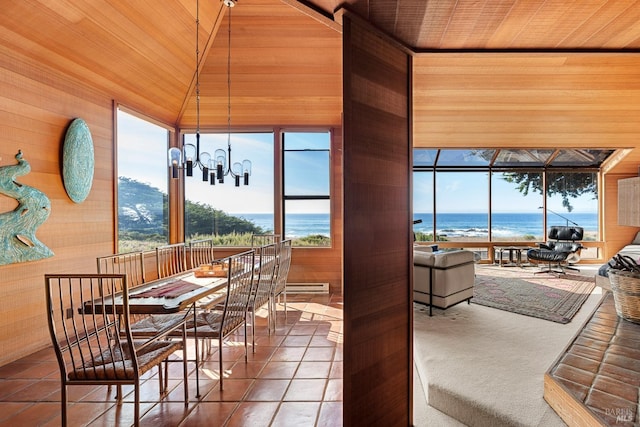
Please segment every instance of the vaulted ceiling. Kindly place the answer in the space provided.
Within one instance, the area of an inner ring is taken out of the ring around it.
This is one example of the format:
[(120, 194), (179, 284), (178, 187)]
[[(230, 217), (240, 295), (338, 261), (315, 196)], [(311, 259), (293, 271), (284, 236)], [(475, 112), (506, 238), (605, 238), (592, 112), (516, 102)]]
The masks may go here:
[[(341, 15), (344, 9), (363, 18), (414, 51), (415, 143), (430, 147), (446, 138), (448, 144), (464, 146), (471, 140), (455, 133), (468, 106), (450, 104), (452, 84), (479, 105), (487, 99), (476, 98), (487, 82), (480, 77), (501, 75), (487, 90), (497, 90), (507, 84), (527, 89), (510, 98), (514, 92), (496, 95), (500, 105), (471, 112), (469, 116), (477, 126), (466, 129), (469, 134), (486, 133), (497, 126), (489, 116), (492, 109), (508, 111), (524, 106), (523, 116), (511, 119), (502, 144), (531, 144), (525, 135), (554, 120), (532, 112), (534, 103), (553, 98), (546, 91), (562, 91), (586, 112), (575, 126), (590, 126), (601, 117), (593, 116), (602, 102), (610, 103), (605, 119), (607, 127), (593, 128), (594, 140), (582, 138), (587, 145), (608, 141), (617, 146), (628, 144), (608, 134), (613, 128), (637, 138), (638, 130), (629, 124), (638, 110), (640, 35), (640, 1), (620, 0), (565, 1), (557, 0), (240, 0), (231, 11), (231, 100), (232, 126), (340, 125), (341, 121), (342, 89)], [(201, 123), (207, 126), (227, 126), (227, 36), (229, 13), (220, 0), (177, 0), (151, 1), (107, 0), (12, 0), (4, 3), (0, 19), (0, 61), (9, 61), (22, 67), (26, 74), (43, 75), (54, 71), (66, 74), (70, 90), (78, 86), (88, 86), (168, 124), (195, 127), (195, 23), (197, 3), (200, 18), (199, 49), (201, 56)], [(527, 123), (526, 132), (517, 133), (512, 127), (532, 117), (541, 123)], [(586, 91), (585, 72), (597, 83), (595, 91)], [(577, 120), (575, 116), (562, 111), (557, 120)], [(541, 101), (532, 102), (532, 90), (545, 94)], [(625, 103), (623, 116), (616, 114), (620, 100)], [(558, 134), (554, 134), (544, 144), (557, 144)], [(543, 78), (550, 72), (561, 79)], [(590, 53), (578, 59), (574, 53)], [(610, 64), (616, 72), (609, 74)]]

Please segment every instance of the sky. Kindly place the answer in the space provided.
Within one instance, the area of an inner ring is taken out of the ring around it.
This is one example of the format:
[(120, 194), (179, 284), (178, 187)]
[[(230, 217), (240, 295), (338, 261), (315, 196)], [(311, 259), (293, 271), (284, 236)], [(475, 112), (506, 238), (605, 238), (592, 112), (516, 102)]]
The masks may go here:
[[(438, 173), (436, 193), (438, 198), (438, 211), (450, 213), (459, 212), (488, 212), (488, 189), (487, 178), (488, 172), (460, 173)], [(493, 179), (492, 192), (494, 196), (492, 203), (492, 211), (498, 213), (536, 212), (543, 203), (542, 196), (538, 193), (524, 196), (516, 190), (515, 185), (500, 179)], [(431, 178), (433, 174), (429, 172), (414, 173), (414, 212), (429, 212), (433, 211), (432, 202), (433, 187)], [(592, 196), (583, 196), (570, 200), (575, 212), (597, 212), (597, 201), (592, 199)], [(563, 206), (559, 196), (548, 199), (547, 208), (559, 213), (567, 213), (567, 209)]]
[[(202, 181), (200, 169), (195, 169), (193, 177), (187, 178), (186, 191), (187, 199), (210, 205), (229, 213), (273, 213), (274, 208), (273, 183), (273, 133), (256, 134), (233, 134), (231, 141), (233, 163), (247, 159), (253, 163), (249, 186), (235, 187), (232, 178), (226, 176), (225, 183), (212, 186)], [(118, 174), (146, 183), (167, 193), (168, 160), (167, 155), (167, 131), (163, 128), (123, 112), (118, 113)], [(487, 212), (488, 206), (487, 172), (479, 173), (440, 173), (437, 180), (438, 212)], [(326, 194), (329, 190), (329, 159), (325, 153), (309, 152), (288, 152), (286, 159), (291, 174), (284, 176), (287, 194)], [(500, 179), (494, 179), (493, 190), (494, 195), (499, 194), (493, 201), (493, 212), (536, 212), (542, 204), (542, 197), (538, 194), (525, 197), (515, 190), (515, 186)], [(414, 178), (414, 212), (430, 212), (432, 208), (432, 194), (431, 173), (415, 173)], [(296, 135), (288, 132), (285, 136), (285, 148), (294, 149), (310, 144), (315, 148), (324, 148), (329, 136), (325, 133)], [(201, 139), (201, 151), (208, 151), (212, 156), (216, 149), (227, 149), (227, 134), (202, 134)], [(328, 205), (297, 202), (287, 204), (287, 212), (297, 213), (325, 211)], [(575, 212), (597, 212), (597, 202), (589, 196), (571, 200)], [(548, 209), (561, 213), (567, 212), (557, 197), (548, 201)], [(195, 137), (189, 134), (187, 142), (195, 143)]]
[[(194, 167), (193, 177), (186, 177), (185, 195), (188, 200), (210, 205), (229, 213), (273, 213), (274, 209), (274, 170), (273, 133), (268, 133), (235, 134), (231, 138), (231, 156), (233, 164), (247, 159), (253, 163), (249, 186), (244, 186), (241, 178), (240, 187), (235, 187), (233, 177), (225, 176), (225, 183), (212, 186), (207, 182), (202, 182), (202, 171)], [(167, 130), (119, 110), (118, 119), (118, 176), (126, 176), (148, 184), (167, 194), (168, 159), (167, 154)], [(287, 155), (290, 175), (286, 182), (286, 191), (291, 194), (327, 194), (329, 186), (328, 157), (320, 158), (318, 153), (308, 152), (292, 152)], [(306, 133), (300, 136), (295, 133), (286, 133), (285, 138), (288, 149), (300, 148), (303, 143), (316, 148), (324, 148), (328, 139), (329, 133)], [(213, 157), (217, 148), (227, 151), (227, 134), (203, 134), (200, 139), (201, 152), (207, 152)], [(327, 203), (322, 201), (319, 208), (317, 203), (290, 203), (287, 207), (288, 213), (297, 213), (325, 211)], [(187, 135), (186, 143), (195, 144), (195, 135)]]

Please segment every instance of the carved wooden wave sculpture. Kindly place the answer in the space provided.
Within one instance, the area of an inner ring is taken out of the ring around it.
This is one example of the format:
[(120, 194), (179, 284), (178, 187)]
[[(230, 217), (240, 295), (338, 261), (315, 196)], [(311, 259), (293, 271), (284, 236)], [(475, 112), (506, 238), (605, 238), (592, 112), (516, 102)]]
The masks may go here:
[(53, 256), (53, 252), (45, 245), (37, 239), (35, 235), (37, 228), (47, 220), (51, 211), (51, 203), (47, 196), (37, 189), (18, 183), (16, 177), (28, 174), (31, 170), (28, 162), (24, 160), (21, 150), (15, 156), (17, 164), (4, 166), (0, 166), (0, 193), (14, 199), (18, 202), (18, 206), (12, 211), (0, 213), (0, 265), (37, 260)]

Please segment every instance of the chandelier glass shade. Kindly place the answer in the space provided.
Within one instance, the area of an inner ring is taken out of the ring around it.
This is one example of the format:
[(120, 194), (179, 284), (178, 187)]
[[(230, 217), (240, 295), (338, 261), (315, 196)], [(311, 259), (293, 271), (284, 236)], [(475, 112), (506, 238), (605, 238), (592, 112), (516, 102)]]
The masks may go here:
[(213, 156), (207, 152), (201, 152), (200, 141), (200, 60), (198, 35), (199, 25), (199, 6), (197, 1), (196, 12), (196, 62), (195, 81), (196, 103), (196, 139), (195, 144), (183, 144), (183, 151), (176, 147), (169, 148), (168, 159), (172, 179), (178, 179), (181, 168), (187, 177), (193, 177), (194, 168), (200, 169), (202, 173), (202, 181), (208, 181), (212, 185), (219, 183), (224, 183), (225, 176), (230, 176), (234, 181), (236, 186), (240, 186), (240, 177), (245, 185), (249, 185), (249, 178), (251, 174), (252, 164), (250, 160), (232, 163), (231, 156), (231, 9), (235, 4), (237, 0), (223, 0), (224, 5), (228, 7), (228, 44), (227, 67), (227, 149), (216, 149)]

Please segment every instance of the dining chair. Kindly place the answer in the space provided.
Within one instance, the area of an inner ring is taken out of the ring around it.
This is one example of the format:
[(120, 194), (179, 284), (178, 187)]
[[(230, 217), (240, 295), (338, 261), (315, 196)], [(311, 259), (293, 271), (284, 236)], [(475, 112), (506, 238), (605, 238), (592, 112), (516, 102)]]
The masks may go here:
[(273, 325), (275, 330), (277, 320), (277, 303), (282, 295), (283, 300), (285, 319), (287, 318), (287, 302), (286, 285), (291, 263), (292, 249), (292, 239), (281, 240), (279, 247), (276, 274), (276, 279), (270, 299), (271, 308), (273, 315), (274, 323)]
[(116, 254), (105, 256), (97, 257), (97, 270), (98, 274), (127, 274), (127, 284), (130, 289), (145, 283), (144, 253), (140, 252), (132, 252)]
[(185, 243), (177, 243), (173, 244), (156, 247), (156, 261), (158, 278), (162, 278), (183, 272), (187, 270), (186, 255), (186, 247)]
[[(97, 257), (97, 270), (98, 274), (125, 274), (127, 277), (127, 283), (128, 289), (132, 289), (145, 283), (146, 282), (144, 262), (144, 253), (141, 251), (131, 252)], [(132, 328), (135, 328), (135, 324), (141, 320), (147, 317), (147, 315), (137, 314), (130, 314), (130, 321)], [(122, 291), (122, 288), (117, 291)]]
[(186, 326), (182, 323), (180, 339), (167, 340), (168, 332), (143, 341), (135, 341), (130, 329), (129, 300), (127, 278), (126, 274), (46, 274), (45, 278), (46, 298), (49, 330), (59, 366), (61, 379), (61, 395), (62, 425), (66, 426), (68, 421), (67, 412), (68, 397), (67, 386), (82, 385), (117, 385), (117, 404), (122, 402), (122, 385), (134, 385), (135, 425), (139, 425), (140, 413), (140, 377), (157, 365), (161, 395), (167, 392), (166, 383), (162, 379), (162, 361), (166, 363), (173, 353), (182, 349), (185, 405), (188, 405)]
[(196, 240), (192, 240), (189, 242), (187, 250), (189, 255), (188, 257), (189, 263), (188, 268), (193, 269), (203, 264), (210, 264), (215, 258), (213, 248), (213, 239), (200, 239)]
[(251, 247), (256, 248), (267, 245), (280, 242), (280, 234), (252, 234), (251, 239)]
[(268, 324), (269, 335), (271, 333), (272, 315), (270, 301), (276, 277), (276, 260), (279, 243), (272, 243), (255, 248), (256, 265), (256, 269), (254, 277), (254, 284), (248, 306), (248, 312), (251, 317), (252, 349), (255, 353), (255, 342), (256, 312), (265, 305), (267, 306)]
[(218, 353), (220, 372), (220, 389), (223, 389), (224, 368), (223, 363), (223, 341), (244, 325), (244, 338), (245, 362), (248, 358), (247, 347), (247, 309), (252, 291), (254, 281), (255, 259), (255, 250), (253, 249), (230, 256), (219, 261), (228, 265), (226, 292), (223, 303), (210, 310), (198, 310), (195, 323), (187, 326), (187, 336), (203, 340), (202, 351), (211, 352), (211, 340), (218, 340)]

